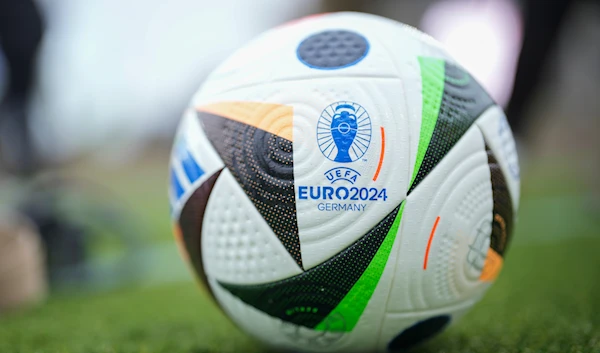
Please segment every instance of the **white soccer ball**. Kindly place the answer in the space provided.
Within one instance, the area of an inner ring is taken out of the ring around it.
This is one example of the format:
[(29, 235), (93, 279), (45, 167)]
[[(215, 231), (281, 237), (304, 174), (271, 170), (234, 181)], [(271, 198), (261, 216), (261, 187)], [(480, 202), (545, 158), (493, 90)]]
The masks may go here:
[(335, 13), (309, 17), (268, 31), (235, 53), (214, 71), (191, 102), (178, 131), (171, 162), (170, 201), (178, 239), (198, 275), (207, 285), (217, 302), (240, 328), (267, 344), (280, 348), (317, 352), (390, 351), (405, 349), (441, 331), (475, 304), (498, 275), (515, 220), (519, 197), (519, 170), (514, 141), (503, 112), (471, 75), (458, 65), (435, 40), (410, 27), (381, 17), (357, 13)]

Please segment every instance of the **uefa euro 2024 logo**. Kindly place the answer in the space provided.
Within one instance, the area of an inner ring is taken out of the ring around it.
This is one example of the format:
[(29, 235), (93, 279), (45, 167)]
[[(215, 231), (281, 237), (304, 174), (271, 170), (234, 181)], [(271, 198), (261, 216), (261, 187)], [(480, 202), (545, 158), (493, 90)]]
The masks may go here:
[(319, 148), (325, 157), (335, 162), (344, 163), (354, 162), (363, 157), (370, 145), (372, 129), (371, 120), (366, 110), (357, 103), (342, 101), (330, 105), (323, 110), (319, 119), (317, 126), (317, 140)]
[[(372, 136), (372, 121), (366, 109), (357, 103), (346, 101), (340, 101), (327, 106), (321, 114), (317, 124), (316, 135), (317, 143), (322, 154), (328, 159), (339, 164), (323, 173), (326, 179), (332, 186), (318, 185), (297, 185), (297, 201), (310, 200), (316, 203), (317, 210), (325, 212), (363, 212), (371, 202), (385, 202), (388, 198), (386, 188), (379, 188), (374, 185), (357, 182), (362, 173), (350, 167), (349, 163), (361, 160), (369, 148)], [(365, 168), (359, 168), (363, 173)]]

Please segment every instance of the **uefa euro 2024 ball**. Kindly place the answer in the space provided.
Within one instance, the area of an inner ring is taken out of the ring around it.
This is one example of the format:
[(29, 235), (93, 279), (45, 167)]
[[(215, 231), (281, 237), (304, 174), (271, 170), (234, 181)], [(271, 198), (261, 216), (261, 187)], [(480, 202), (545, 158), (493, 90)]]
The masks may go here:
[(333, 13), (305, 18), (270, 30), (236, 52), (211, 74), (190, 104), (179, 127), (170, 164), (170, 200), (176, 235), (184, 254), (219, 306), (241, 329), (269, 345), (283, 349), (320, 352), (393, 351), (409, 348), (441, 331), (476, 303), (499, 274), (514, 224), (520, 194), (519, 170), (514, 140), (503, 111), (475, 79), (448, 55), (438, 43), (414, 28), (380, 17), (357, 13)]

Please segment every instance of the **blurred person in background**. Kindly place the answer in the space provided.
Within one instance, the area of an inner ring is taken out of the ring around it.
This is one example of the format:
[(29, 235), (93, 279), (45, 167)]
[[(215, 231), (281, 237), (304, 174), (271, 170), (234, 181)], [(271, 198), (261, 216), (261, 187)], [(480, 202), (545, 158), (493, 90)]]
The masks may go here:
[(53, 286), (76, 285), (80, 288), (117, 283), (135, 270), (130, 261), (114, 260), (100, 269), (94, 266), (90, 249), (99, 236), (115, 236), (124, 248), (127, 242), (133, 248), (138, 230), (131, 227), (128, 212), (119, 208), (112, 199), (100, 199), (94, 185), (63, 176), (59, 173), (49, 173), (48, 164), (37, 151), (33, 136), (33, 120), (30, 112), (36, 83), (38, 50), (41, 46), (45, 28), (42, 14), (33, 0), (0, 0), (0, 54), (5, 58), (7, 79), (6, 89), (0, 100), (0, 311), (38, 301), (44, 295), (47, 279)]
[(42, 40), (43, 30), (42, 18), (36, 6), (32, 0), (0, 0), (0, 48), (6, 60), (8, 69), (8, 85), (3, 98), (0, 102), (0, 166), (20, 175), (32, 175), (38, 168), (38, 161), (30, 133), (28, 107), (34, 84), (36, 68), (35, 64), (38, 48)]
[[(531, 135), (529, 131), (533, 116), (530, 111), (538, 92), (542, 91), (544, 83), (556, 74), (550, 65), (556, 56), (561, 37), (565, 31), (565, 24), (567, 17), (573, 13), (575, 6), (583, 3), (595, 5), (596, 22), (599, 18), (600, 6), (600, 0), (523, 0), (522, 5), (524, 24), (523, 44), (519, 56), (511, 98), (506, 109), (507, 118), (518, 142), (526, 145), (531, 143)], [(593, 157), (583, 162), (587, 176), (584, 181), (589, 191), (586, 201), (586, 209), (592, 214), (600, 213), (600, 185), (598, 181), (600, 170), (600, 148), (597, 143), (591, 142), (591, 152), (585, 151)], [(600, 42), (590, 42), (586, 49), (600, 54)], [(596, 62), (596, 68), (584, 68), (593, 78), (593, 71), (598, 72), (600, 68), (600, 63)], [(578, 108), (563, 118), (575, 122), (577, 118), (571, 115), (578, 114)], [(581, 124), (590, 127), (595, 125), (600, 115), (596, 112), (596, 122)], [(582, 140), (598, 140), (593, 136), (580, 136)], [(588, 102), (587, 106), (593, 109), (595, 102)], [(588, 113), (584, 107), (581, 112), (584, 116)], [(590, 144), (583, 142), (582, 146)]]
[[(527, 117), (531, 115), (525, 114), (535, 94), (540, 88), (543, 78), (543, 74), (548, 68), (549, 61), (554, 55), (565, 18), (579, 0), (523, 0), (524, 33), (522, 47), (519, 57), (511, 100), (506, 110), (508, 120), (517, 138), (522, 139), (527, 123)], [(599, 0), (592, 0), (588, 1), (600, 4)]]
[[(4, 55), (8, 70), (8, 83), (3, 97), (0, 95), (0, 182), (4, 172), (12, 173), (21, 178), (30, 177), (38, 171), (38, 161), (30, 133), (28, 108), (35, 79), (37, 51), (42, 39), (43, 27), (41, 16), (33, 0), (0, 0), (0, 53)], [(36, 227), (28, 218), (14, 210), (0, 210), (0, 312), (8, 311), (39, 302), (45, 297), (47, 283), (45, 265), (45, 256), (41, 239)], [(4, 205), (5, 200), (0, 200), (0, 207)]]

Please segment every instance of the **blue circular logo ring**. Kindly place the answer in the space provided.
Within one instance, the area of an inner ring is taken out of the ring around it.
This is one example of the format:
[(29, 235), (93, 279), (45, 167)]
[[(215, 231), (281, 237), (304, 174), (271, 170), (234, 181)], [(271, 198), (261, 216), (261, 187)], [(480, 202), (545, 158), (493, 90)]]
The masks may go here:
[(323, 110), (317, 124), (316, 139), (320, 150), (325, 157), (332, 161), (340, 163), (348, 163), (356, 161), (364, 156), (370, 145), (372, 133), (372, 125), (370, 117), (367, 111), (359, 104), (347, 101), (340, 101), (330, 105)]

